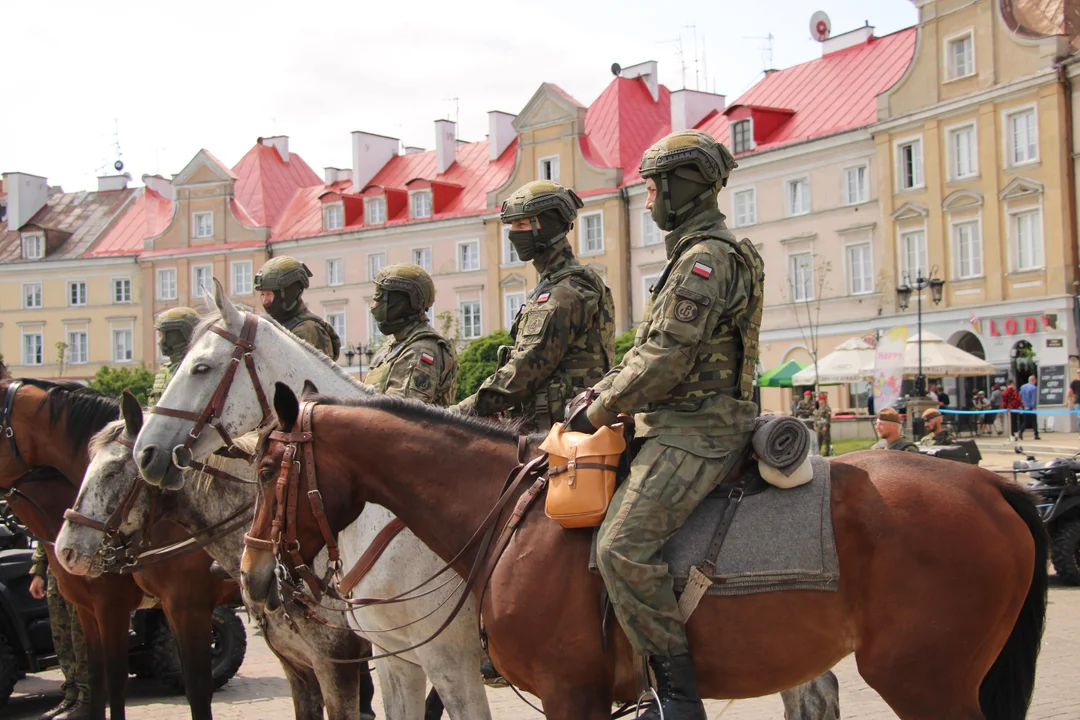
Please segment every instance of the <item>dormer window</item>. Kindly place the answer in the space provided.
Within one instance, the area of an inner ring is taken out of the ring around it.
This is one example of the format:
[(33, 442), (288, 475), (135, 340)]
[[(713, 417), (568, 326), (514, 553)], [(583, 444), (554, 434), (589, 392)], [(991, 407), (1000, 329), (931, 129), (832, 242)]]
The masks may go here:
[(752, 130), (752, 119), (747, 119), (734, 122), (731, 127), (731, 132), (733, 148), (733, 152), (737, 154), (750, 151), (753, 147)]
[(34, 260), (43, 259), (45, 252), (45, 244), (44, 235), (39, 233), (23, 235), (23, 251), (24, 259), (29, 260)]
[(381, 197), (365, 199), (365, 224), (369, 225), (382, 224), (386, 222), (386, 209), (385, 198)]
[(558, 183), (560, 180), (560, 173), (559, 156), (549, 156), (538, 159), (538, 179), (547, 180)]
[(975, 73), (974, 59), (974, 41), (972, 32), (968, 31), (962, 35), (948, 39), (946, 43), (947, 65), (947, 79), (951, 80), (966, 77)]
[(432, 199), (432, 194), (430, 190), (414, 191), (410, 195), (410, 213), (412, 218), (426, 218), (431, 216), (433, 212)]
[(344, 225), (343, 216), (343, 206), (339, 204), (324, 205), (323, 212), (323, 228), (327, 231), (332, 231), (341, 229)]
[(213, 221), (213, 212), (197, 212), (192, 214), (192, 237), (195, 239), (205, 239), (212, 238), (214, 234)]

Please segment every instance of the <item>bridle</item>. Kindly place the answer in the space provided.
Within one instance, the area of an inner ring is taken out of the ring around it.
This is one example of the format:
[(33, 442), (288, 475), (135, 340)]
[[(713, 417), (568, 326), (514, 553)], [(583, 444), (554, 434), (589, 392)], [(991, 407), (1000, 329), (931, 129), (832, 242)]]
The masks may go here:
[[(44, 509), (29, 496), (18, 489), (18, 485), (24, 480), (29, 481), (39, 476), (44, 467), (35, 467), (28, 464), (18, 447), (16, 436), (12, 423), (14, 406), (17, 392), (23, 385), (22, 380), (12, 380), (6, 386), (3, 402), (0, 406), (0, 433), (8, 439), (11, 454), (19, 463), (25, 472), (16, 479), (9, 488), (0, 488), (0, 499), (7, 500), (9, 505), (16, 500), (24, 502), (34, 509), (51, 533), (54, 537), (57, 532)], [(53, 542), (30, 534), (36, 541), (52, 546)]]
[(258, 327), (258, 318), (253, 314), (244, 312), (244, 324), (238, 337), (217, 326), (211, 326), (209, 330), (232, 343), (235, 347), (228, 367), (209, 401), (201, 413), (169, 408), (157, 405), (149, 409), (150, 413), (192, 421), (195, 423), (184, 443), (172, 449), (172, 463), (179, 469), (194, 468), (208, 472), (206, 466), (193, 460), (191, 449), (198, 440), (207, 425), (212, 426), (225, 443), (224, 452), (229, 456), (254, 461), (255, 455), (239, 449), (221, 422), (226, 401), (241, 362), (246, 366), (262, 411), (261, 427), (266, 425), (274, 415), (260, 382), (252, 353), (255, 348), (255, 339)]

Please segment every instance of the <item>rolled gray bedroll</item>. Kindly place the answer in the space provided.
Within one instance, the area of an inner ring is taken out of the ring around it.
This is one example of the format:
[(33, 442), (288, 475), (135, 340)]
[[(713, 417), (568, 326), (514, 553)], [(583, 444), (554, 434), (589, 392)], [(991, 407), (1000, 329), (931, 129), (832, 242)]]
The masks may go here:
[(764, 416), (757, 419), (752, 441), (753, 450), (761, 461), (780, 470), (783, 475), (789, 476), (802, 465), (810, 451), (810, 434), (804, 423), (797, 419), (789, 416)]

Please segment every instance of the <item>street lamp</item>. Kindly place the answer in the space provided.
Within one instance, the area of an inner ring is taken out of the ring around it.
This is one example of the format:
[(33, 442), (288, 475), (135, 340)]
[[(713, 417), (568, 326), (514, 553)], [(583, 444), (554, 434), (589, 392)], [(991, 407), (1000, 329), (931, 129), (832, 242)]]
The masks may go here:
[(913, 280), (907, 272), (903, 273), (901, 285), (896, 289), (899, 309), (905, 312), (908, 308), (911, 296), (914, 290), (920, 292), (917, 296), (917, 311), (918, 373), (915, 380), (915, 395), (920, 398), (926, 394), (926, 384), (922, 369), (921, 291), (927, 288), (931, 290), (931, 298), (936, 306), (942, 301), (945, 281), (936, 275), (938, 268), (935, 264), (930, 270), (928, 278), (923, 276), (921, 268), (917, 268), (916, 276)]
[(347, 366), (351, 367), (353, 362), (353, 358), (358, 354), (357, 350), (354, 345), (350, 345), (345, 348), (344, 352), (347, 362)]

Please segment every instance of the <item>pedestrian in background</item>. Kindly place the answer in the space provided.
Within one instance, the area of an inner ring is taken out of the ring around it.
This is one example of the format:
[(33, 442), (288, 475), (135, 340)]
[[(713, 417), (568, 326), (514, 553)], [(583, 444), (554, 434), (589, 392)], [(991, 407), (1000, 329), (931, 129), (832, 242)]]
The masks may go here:
[(1025, 413), (1022, 415), (1018, 438), (1023, 441), (1023, 433), (1029, 426), (1034, 430), (1034, 440), (1040, 440), (1039, 435), (1037, 417), (1034, 412), (1037, 408), (1038, 392), (1036, 375), (1030, 375), (1027, 383), (1020, 388), (1020, 396), (1024, 409), (1032, 412)]
[[(1002, 397), (1003, 391), (1001, 383), (995, 383), (992, 387), (992, 391), (989, 398), (989, 406), (991, 410), (1002, 410)], [(992, 415), (992, 426), (997, 435), (1003, 434), (1005, 425), (1004, 413), (994, 412)]]
[(1075, 379), (1070, 384), (1067, 394), (1067, 407), (1071, 410), (1075, 411), (1080, 410), (1080, 368), (1077, 368)]
[(1024, 408), (1019, 394), (1015, 388), (1015, 382), (1011, 379), (1007, 381), (1002, 397), (1002, 403), (1003, 409), (1008, 410), (1009, 433), (1011, 440), (1015, 442), (1020, 428), (1020, 419), (1021, 413), (1015, 412)]
[(49, 565), (45, 547), (39, 542), (32, 556), (30, 595), (36, 599), (47, 599), (54, 650), (64, 678), (61, 688), (63, 697), (60, 703), (40, 716), (39, 720), (87, 720), (91, 717), (88, 655), (82, 627), (74, 604), (69, 602), (60, 594), (55, 575)]

